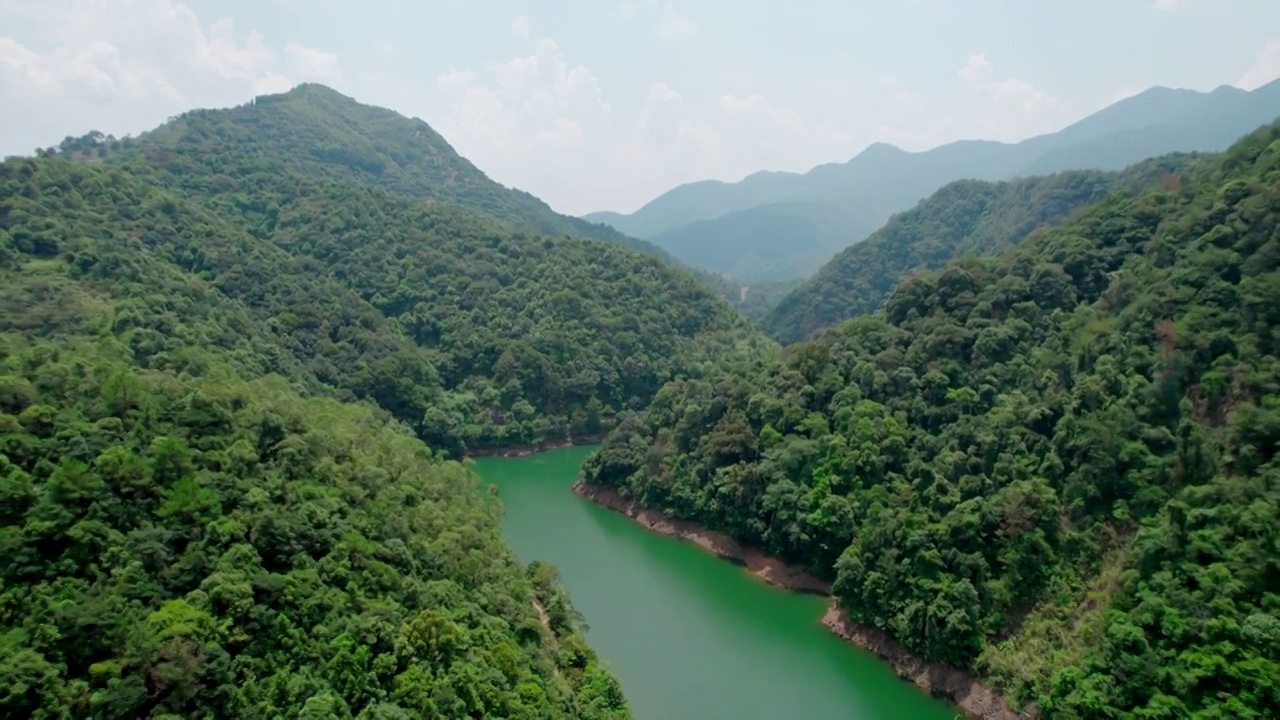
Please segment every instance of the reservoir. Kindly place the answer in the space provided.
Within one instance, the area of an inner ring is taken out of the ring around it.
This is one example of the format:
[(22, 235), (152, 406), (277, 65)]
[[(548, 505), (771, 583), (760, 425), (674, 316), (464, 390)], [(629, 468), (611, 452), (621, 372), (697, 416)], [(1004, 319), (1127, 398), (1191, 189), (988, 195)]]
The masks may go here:
[(576, 447), (515, 458), (478, 458), (474, 466), (484, 481), (498, 487), (505, 510), (503, 532), (522, 561), (544, 560), (558, 567), (576, 608), (586, 617), (588, 641), (619, 680), (637, 720), (700, 720), (731, 719), (952, 720), (957, 711), (896, 677), (886, 663), (832, 635), (819, 622), (828, 601), (821, 597), (793, 593), (768, 585), (736, 565), (687, 542), (652, 533), (622, 515), (593, 504), (570, 491), (582, 462), (595, 447)]

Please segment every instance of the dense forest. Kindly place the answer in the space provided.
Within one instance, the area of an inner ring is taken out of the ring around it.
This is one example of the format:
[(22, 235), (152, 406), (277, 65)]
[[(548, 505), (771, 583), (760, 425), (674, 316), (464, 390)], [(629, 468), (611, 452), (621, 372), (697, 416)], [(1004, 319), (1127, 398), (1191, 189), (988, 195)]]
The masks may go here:
[(955, 256), (991, 254), (1013, 246), (1038, 229), (1065, 220), (1072, 212), (1100, 200), (1109, 192), (1140, 192), (1166, 180), (1194, 158), (1188, 155), (1171, 155), (1145, 161), (1121, 172), (1069, 171), (1054, 175), (999, 182), (963, 180), (948, 184), (912, 208), (896, 215), (864, 241), (847, 247), (777, 303), (760, 322), (770, 335), (784, 344), (811, 339), (818, 331), (847, 319), (878, 310), (893, 289), (912, 271), (936, 268)]
[[(197, 163), (214, 154), (259, 155), (269, 157), (273, 166), (290, 174), (377, 188), (397, 197), (459, 205), (495, 220), (513, 232), (557, 236), (570, 235), (614, 242), (662, 257), (663, 253), (652, 244), (622, 235), (610, 227), (559, 214), (531, 194), (499, 185), (457, 152), (428, 124), (384, 108), (362, 104), (323, 85), (303, 84), (286, 93), (258, 96), (253, 102), (233, 108), (192, 110), (137, 138), (118, 140), (95, 133), (65, 140), (59, 150), (111, 160), (144, 152), (152, 156), (175, 154)], [(170, 180), (199, 182), (205, 178), (175, 175)], [(219, 178), (223, 183), (234, 174)]]
[[(1144, 192), (1117, 192), (996, 256), (958, 258), (902, 279), (878, 312), (862, 315), (751, 368), (732, 357), (703, 377), (674, 380), (658, 392), (647, 411), (625, 419), (583, 467), (586, 481), (612, 486), (650, 506), (721, 529), (833, 580), (837, 600), (855, 621), (885, 630), (921, 657), (974, 669), (1022, 702), (1036, 701), (1045, 718), (1179, 717), (1273, 719), (1280, 702), (1280, 335), (1280, 124), (1243, 138), (1224, 154), (1189, 163)], [(1090, 194), (1104, 191), (1086, 176), (1076, 176)]]
[(469, 449), (526, 444), (597, 433), (621, 410), (641, 408), (667, 379), (697, 373), (704, 363), (739, 348), (754, 354), (769, 342), (713, 291), (685, 272), (616, 244), (514, 233), (465, 207), (439, 202), (425, 203), (384, 191), (372, 183), (333, 179), (294, 166), (301, 149), (287, 142), (236, 134), (244, 113), (271, 104), (260, 98), (256, 104), (179, 119), (182, 135), (156, 131), (165, 141), (140, 140), (113, 151), (109, 140), (101, 158), (82, 143), (67, 143), (60, 154), (5, 163), (6, 231), (20, 252), (52, 263), (17, 266), (9, 279), (23, 292), (39, 292), (60, 271), (94, 292), (128, 296), (128, 318), (115, 318), (110, 329), (130, 345), (145, 368), (175, 362), (170, 350), (176, 313), (199, 314), (198, 332), (190, 316), (180, 321), (206, 346), (238, 349), (231, 361), (250, 376), (279, 372), (311, 392), (327, 391), (341, 399), (373, 399), (433, 445), (459, 455)]
[[(137, 368), (125, 344), (35, 340), (14, 328), (12, 296), (5, 295), (6, 326), (0, 341), (0, 548), (8, 559), (0, 574), (0, 713), (7, 717), (189, 717), (294, 718), (627, 717), (619, 687), (584, 644), (556, 578), (540, 566), (520, 567), (503, 544), (496, 523), (499, 510), (468, 469), (433, 452), (380, 411), (326, 399), (303, 399), (277, 379), (244, 381), (210, 356), (198, 371), (156, 372)], [(108, 300), (84, 297), (99, 314), (112, 312)]]
[(667, 376), (696, 366), (695, 337), (708, 352), (742, 334), (737, 316), (687, 275), (615, 243), (524, 235), (449, 201), (417, 202), (367, 182), (292, 168), (270, 135), (189, 148), (227, 129), (213, 122), (165, 144), (113, 141), (93, 133), (35, 158), (11, 158), (0, 165), (0, 546), (10, 560), (0, 571), (0, 716), (17, 717), (460, 718), (625, 718), (628, 712), (617, 681), (599, 665), (553, 567), (519, 564), (500, 538), (500, 504), (454, 456), (484, 443), (527, 442), (600, 428), (618, 408), (639, 405)]

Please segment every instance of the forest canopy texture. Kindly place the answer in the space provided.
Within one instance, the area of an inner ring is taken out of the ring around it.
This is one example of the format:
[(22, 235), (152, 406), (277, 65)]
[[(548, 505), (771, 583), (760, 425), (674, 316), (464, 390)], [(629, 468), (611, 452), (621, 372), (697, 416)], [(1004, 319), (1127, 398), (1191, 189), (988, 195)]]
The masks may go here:
[(814, 274), (775, 302), (759, 322), (778, 342), (789, 343), (812, 339), (817, 333), (844, 320), (879, 310), (888, 296), (912, 271), (937, 268), (953, 258), (970, 255), (989, 255), (1015, 246), (1030, 234), (1061, 222), (1116, 190), (1139, 192), (1171, 180), (1174, 174), (1195, 159), (1193, 155), (1175, 154), (1147, 160), (1119, 172), (1076, 171), (997, 182), (966, 179), (947, 184), (909, 210), (894, 215), (885, 225), (863, 241), (844, 248)]
[[(158, 369), (188, 362), (177, 347), (230, 352), (229, 360), (250, 376), (278, 372), (305, 389), (349, 400), (371, 399), (415, 430), (430, 446), (457, 454), (486, 447), (527, 445), (599, 433), (620, 411), (642, 408), (667, 379), (698, 373), (703, 362), (740, 348), (759, 349), (770, 342), (692, 274), (616, 243), (523, 233), (558, 227), (520, 195), (492, 182), (456, 154), (423, 123), (356, 103), (326, 88), (306, 86), (235, 109), (193, 111), (138, 139), (106, 140), (95, 134), (68, 140), (51, 156), (6, 163), (8, 252), (53, 264), (26, 263), (15, 270), (19, 292), (35, 292), (33, 283), (73, 281), (78, 288), (121, 298), (121, 311), (110, 327), (144, 368)], [(407, 163), (410, 151), (426, 155), (417, 165)], [(68, 312), (65, 302), (51, 302), (50, 312)]]
[[(265, 118), (250, 109), (195, 113), (140, 139), (118, 141), (93, 133), (32, 157), (0, 163), (0, 555), (0, 714), (9, 717), (461, 718), (628, 718), (621, 689), (580, 636), (581, 624), (551, 566), (518, 564), (499, 534), (500, 506), (457, 455), (484, 444), (525, 443), (596, 430), (621, 408), (642, 405), (671, 374), (694, 371), (699, 354), (746, 337), (733, 311), (684, 273), (618, 243), (524, 234), (560, 230), (557, 219), (470, 176), (465, 160), (447, 168), (458, 184), (435, 199), (412, 198), (414, 177), (378, 170), (349, 136), (327, 150), (314, 128), (333, 126), (362, 134), (375, 149), (405, 128), (379, 126), (359, 105), (306, 89), (274, 99), (296, 111)], [(240, 132), (247, 117), (269, 132)], [(296, 162), (317, 155), (329, 171)], [(488, 211), (455, 203), (492, 203)]]
[(1147, 191), (1119, 190), (996, 257), (962, 257), (902, 279), (879, 311), (856, 317), (751, 369), (730, 360), (704, 377), (669, 382), (644, 413), (624, 421), (583, 468), (586, 481), (615, 487), (651, 506), (716, 527), (832, 579), (839, 602), (855, 621), (886, 630), (915, 654), (977, 670), (1050, 718), (1189, 717), (1263, 720), (1280, 709), (1280, 460), (1280, 124), (1244, 137), (1226, 153), (1192, 162)]

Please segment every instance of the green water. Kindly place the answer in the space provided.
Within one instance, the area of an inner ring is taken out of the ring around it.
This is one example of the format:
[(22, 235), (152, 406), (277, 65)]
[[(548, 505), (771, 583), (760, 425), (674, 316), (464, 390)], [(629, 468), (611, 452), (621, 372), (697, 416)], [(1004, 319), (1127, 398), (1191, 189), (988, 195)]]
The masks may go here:
[(957, 712), (897, 678), (886, 664), (829, 634), (819, 623), (827, 602), (820, 597), (790, 593), (767, 585), (739, 567), (686, 542), (651, 533), (620, 514), (599, 507), (570, 492), (579, 467), (593, 448), (581, 447), (518, 458), (482, 458), (474, 461), (482, 479), (498, 487), (506, 512), (502, 530), (522, 560), (546, 560), (558, 566), (577, 609), (587, 617), (589, 641), (620, 680), (634, 714), (640, 720), (693, 720), (734, 719), (951, 720)]

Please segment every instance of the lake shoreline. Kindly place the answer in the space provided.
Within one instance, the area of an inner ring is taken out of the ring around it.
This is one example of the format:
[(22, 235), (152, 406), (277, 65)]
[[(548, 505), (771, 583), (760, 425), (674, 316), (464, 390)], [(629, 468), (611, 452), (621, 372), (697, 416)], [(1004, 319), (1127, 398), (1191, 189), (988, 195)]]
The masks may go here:
[(830, 598), (830, 603), (820, 622), (833, 634), (889, 663), (899, 677), (936, 696), (945, 697), (970, 716), (984, 720), (1034, 720), (1038, 715), (1034, 708), (1028, 708), (1025, 714), (1013, 709), (1003, 694), (987, 686), (970, 672), (941, 663), (926, 662), (905, 650), (884, 631), (854, 623), (832, 596), (830, 583), (734, 539), (727, 534), (709, 529), (695, 522), (673, 518), (661, 511), (643, 506), (636, 500), (624, 497), (613, 488), (591, 485), (580, 479), (571, 487), (574, 493), (598, 505), (625, 515), (650, 531), (691, 542), (706, 550), (743, 566), (751, 573), (769, 584), (792, 591), (821, 595)]
[(463, 454), (465, 458), (496, 457), (512, 458), (523, 457), (547, 451), (602, 443), (608, 432), (600, 432), (576, 437), (569, 437), (557, 440), (548, 440), (530, 445), (521, 445), (490, 447), (481, 447), (467, 450)]

